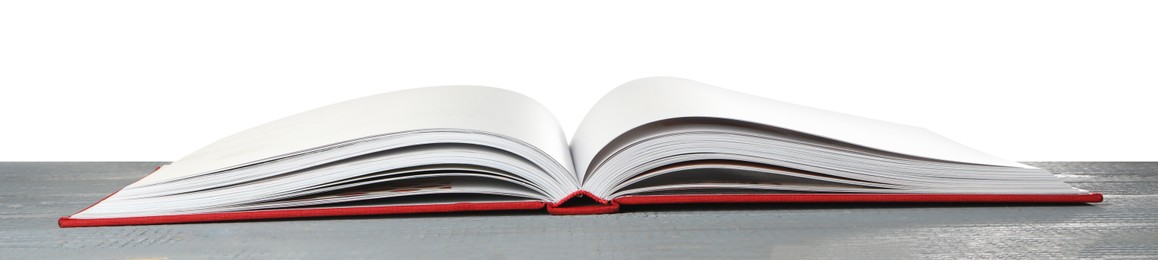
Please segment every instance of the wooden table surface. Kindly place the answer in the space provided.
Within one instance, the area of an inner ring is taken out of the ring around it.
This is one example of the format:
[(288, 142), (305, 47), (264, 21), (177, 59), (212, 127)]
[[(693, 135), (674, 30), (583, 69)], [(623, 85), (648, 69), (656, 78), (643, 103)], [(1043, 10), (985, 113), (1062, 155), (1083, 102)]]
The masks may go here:
[(162, 162), (0, 162), (0, 259), (63, 258), (333, 258), (472, 258), (495, 259), (518, 258), (695, 258), (872, 257), (887, 258), (897, 256), (989, 258), (1031, 257), (1036, 258), (1158, 258), (1158, 162), (1034, 162), (1028, 163), (1052, 171), (1073, 186), (1106, 194), (1104, 203), (1085, 205), (905, 204), (736, 205), (658, 206), (624, 208), (625, 212), (607, 215), (552, 216), (542, 212), (514, 212), (412, 215), (247, 222), (61, 229), (56, 226), (57, 217), (71, 214), (149, 173)]

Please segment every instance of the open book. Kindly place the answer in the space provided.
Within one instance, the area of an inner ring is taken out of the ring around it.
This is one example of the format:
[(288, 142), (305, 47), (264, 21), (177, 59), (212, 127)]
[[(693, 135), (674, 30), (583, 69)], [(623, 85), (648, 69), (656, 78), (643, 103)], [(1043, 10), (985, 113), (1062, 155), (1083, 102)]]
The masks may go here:
[(1044, 170), (991, 156), (923, 129), (780, 102), (678, 78), (656, 77), (630, 81), (607, 94), (591, 109), (568, 144), (557, 120), (539, 103), (523, 95), (495, 87), (450, 86), (410, 89), (347, 101), (284, 118), (226, 137), (156, 171), (80, 212), (60, 219), (61, 227), (174, 223), (305, 217), (495, 210), (543, 210), (556, 214), (590, 214), (618, 212), (620, 205), (681, 203), (868, 202), (970, 202), (1081, 203), (1102, 201), (1101, 194), (1073, 188)]

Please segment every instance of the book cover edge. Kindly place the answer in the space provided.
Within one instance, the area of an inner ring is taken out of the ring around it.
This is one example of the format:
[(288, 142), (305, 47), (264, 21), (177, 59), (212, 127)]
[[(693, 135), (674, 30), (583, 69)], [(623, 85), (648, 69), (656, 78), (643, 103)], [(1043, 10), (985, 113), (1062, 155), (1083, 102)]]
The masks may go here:
[(525, 201), (521, 202), (499, 202), (434, 204), (355, 207), (317, 208), (309, 209), (285, 209), (231, 212), (152, 216), (109, 218), (77, 219), (70, 216), (60, 218), (57, 223), (61, 228), (80, 227), (111, 226), (169, 224), (237, 221), (250, 220), (263, 220), (332, 217), (415, 214), (428, 213), (473, 212), (513, 210), (538, 210), (543, 208), (547, 203), (536, 201)]
[[(77, 212), (57, 219), (60, 228), (81, 227), (139, 225), (189, 223), (322, 217), (463, 212), (472, 211), (523, 210), (536, 210), (545, 208), (550, 215), (577, 215), (617, 213), (622, 205), (728, 203), (880, 203), (890, 202), (913, 203), (1093, 203), (1103, 202), (1103, 194), (1095, 192), (1084, 194), (802, 194), (714, 194), (692, 195), (628, 195), (609, 200), (598, 197), (585, 190), (577, 190), (555, 203), (530, 201), (520, 202), (461, 203), (441, 204), (303, 209), (285, 209), (216, 213), (110, 218), (78, 219), (71, 217), (102, 202), (120, 191), (118, 190)], [(567, 202), (580, 197), (589, 198), (599, 204), (575, 206), (564, 206)], [(154, 173), (164, 166), (157, 166), (150, 174)]]
[(1097, 203), (1103, 201), (1103, 194), (1095, 192), (1087, 194), (830, 194), (714, 194), (692, 195), (631, 195), (615, 198), (613, 201), (621, 205), (678, 204), (714, 203), (886, 203), (890, 202), (911, 203)]
[[(606, 214), (618, 212), (621, 205), (690, 204), (709, 203), (884, 203), (891, 202), (914, 203), (1094, 203), (1103, 201), (1102, 193), (1078, 194), (723, 194), (691, 195), (634, 195), (605, 200), (593, 196), (585, 191), (577, 191), (558, 203), (538, 202), (534, 201), (518, 202), (464, 203), (443, 204), (301, 209), (285, 209), (237, 212), (135, 217), (86, 219), (75, 219), (68, 216), (60, 218), (58, 224), (62, 228), (77, 227), (140, 225), (282, 219), (321, 217), (382, 215), (511, 210), (537, 210), (547, 208), (548, 213), (554, 215)], [(580, 195), (589, 197), (601, 204), (570, 207), (562, 205)]]

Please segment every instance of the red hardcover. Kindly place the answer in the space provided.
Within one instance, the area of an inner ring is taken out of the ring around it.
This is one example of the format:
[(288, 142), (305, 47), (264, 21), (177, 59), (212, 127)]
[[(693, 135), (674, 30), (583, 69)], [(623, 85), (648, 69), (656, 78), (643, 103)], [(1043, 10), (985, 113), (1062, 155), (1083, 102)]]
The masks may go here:
[(887, 203), (897, 202), (902, 203), (1094, 203), (1103, 201), (1103, 197), (1101, 193), (1079, 194), (857, 194), (853, 193), (843, 194), (828, 193), (824, 194), (803, 194), (731, 194), (709, 195), (630, 195), (617, 198), (612, 201), (622, 205), (671, 204), (711, 203)]
[[(378, 215), (509, 210), (537, 210), (547, 208), (548, 213), (555, 215), (600, 214), (614, 213), (619, 211), (621, 205), (722, 203), (871, 203), (875, 202), (922, 203), (1094, 203), (1103, 201), (1102, 193), (1094, 193), (1082, 195), (970, 194), (732, 194), (710, 195), (640, 195), (619, 197), (609, 201), (595, 197), (585, 191), (577, 191), (560, 203), (528, 202), (454, 203), (450, 204), (383, 206), (304, 209), (288, 209), (217, 213), (159, 216), (91, 219), (76, 219), (69, 216), (60, 218), (58, 223), (60, 227), (83, 227), (162, 224), (278, 219), (321, 217)], [(585, 196), (599, 203), (594, 205), (564, 206), (567, 202), (580, 195)]]
[[(488, 202), (415, 205), (373, 206), (299, 209), (283, 209), (235, 212), (115, 218), (79, 219), (68, 216), (59, 218), (58, 225), (63, 228), (80, 227), (138, 225), (281, 219), (322, 217), (407, 214), (479, 211), (520, 210), (539, 210), (544, 208), (553, 215), (602, 214), (619, 212), (620, 205), (724, 203), (1094, 203), (1103, 201), (1102, 193), (1074, 194), (856, 194), (818, 193), (784, 194), (708, 194), (686, 195), (629, 195), (608, 200), (597, 197), (586, 191), (581, 190), (568, 195), (559, 204), (533, 201), (509, 202)], [(99, 201), (81, 211), (100, 203)], [(101, 200), (111, 197), (114, 193)]]

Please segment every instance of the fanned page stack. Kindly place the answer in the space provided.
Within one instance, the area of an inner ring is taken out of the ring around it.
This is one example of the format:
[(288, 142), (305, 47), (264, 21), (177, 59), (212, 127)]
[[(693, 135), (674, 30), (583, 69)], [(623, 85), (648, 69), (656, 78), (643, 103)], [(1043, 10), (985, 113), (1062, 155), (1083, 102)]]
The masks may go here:
[(1065, 203), (1101, 202), (1101, 194), (1073, 188), (1044, 170), (995, 157), (961, 145), (923, 129), (780, 102), (677, 78), (657, 77), (631, 81), (606, 94), (585, 117), (569, 145), (556, 119), (540, 103), (520, 94), (496, 88), (472, 86), (427, 87), (394, 92), (343, 102), (284, 118), (226, 137), (156, 171), (76, 214), (59, 219), (60, 227), (154, 224), (310, 217), (500, 210), (546, 210), (553, 214), (592, 214), (617, 212), (622, 205), (696, 203), (908, 202)]

